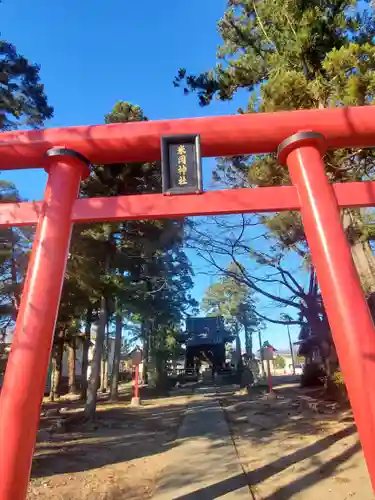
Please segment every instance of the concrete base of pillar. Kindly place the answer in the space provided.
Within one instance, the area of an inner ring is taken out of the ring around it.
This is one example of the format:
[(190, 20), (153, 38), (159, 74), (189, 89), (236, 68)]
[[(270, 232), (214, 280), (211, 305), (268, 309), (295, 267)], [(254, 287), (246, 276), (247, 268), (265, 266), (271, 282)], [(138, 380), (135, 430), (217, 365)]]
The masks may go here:
[(131, 402), (131, 406), (139, 406), (141, 405), (140, 398), (138, 397), (132, 397)]

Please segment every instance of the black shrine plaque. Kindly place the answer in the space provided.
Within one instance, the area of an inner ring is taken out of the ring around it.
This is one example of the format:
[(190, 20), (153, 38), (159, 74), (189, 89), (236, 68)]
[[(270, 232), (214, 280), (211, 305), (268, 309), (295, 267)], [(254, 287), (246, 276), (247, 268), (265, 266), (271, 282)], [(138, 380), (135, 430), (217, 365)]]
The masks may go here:
[(180, 136), (165, 136), (161, 138), (162, 168), (162, 184), (163, 194), (168, 195), (177, 195), (197, 193), (203, 193), (202, 178), (202, 172), (200, 150), (200, 140), (199, 135), (182, 135)]

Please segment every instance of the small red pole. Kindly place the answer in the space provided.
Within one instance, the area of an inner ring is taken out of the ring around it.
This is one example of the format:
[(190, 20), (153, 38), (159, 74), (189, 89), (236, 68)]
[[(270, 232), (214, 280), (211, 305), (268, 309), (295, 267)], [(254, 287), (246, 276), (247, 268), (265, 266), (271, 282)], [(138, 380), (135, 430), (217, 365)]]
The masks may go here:
[(135, 368), (135, 372), (134, 389), (134, 397), (138, 399), (139, 399), (139, 363), (137, 363)]
[(39, 217), (29, 265), (25, 282), (13, 340), (0, 397), (0, 500), (24, 500), (26, 496), (37, 430), (40, 417), (40, 409), (44, 392), (56, 319), (64, 276), (72, 227), (71, 218), (73, 204), (76, 199), (82, 175), (87, 168), (83, 157), (73, 151), (64, 149), (54, 149), (49, 152), (49, 175), (45, 193), (43, 208)]
[(267, 359), (267, 372), (268, 376), (269, 390), (271, 394), (273, 391), (273, 384), (271, 371), (270, 366), (270, 361), (271, 360)]
[(301, 214), (305, 232), (311, 252), (337, 352), (360, 437), (374, 491), (375, 491), (375, 333), (373, 321), (364, 296), (358, 274), (353, 261), (349, 245), (341, 223), (340, 212), (335, 195), (326, 175), (322, 156), (326, 150), (324, 138), (319, 134), (310, 132), (296, 134), (283, 142), (279, 148), (279, 159), (281, 163), (287, 163), (292, 181), (297, 188), (301, 206)]

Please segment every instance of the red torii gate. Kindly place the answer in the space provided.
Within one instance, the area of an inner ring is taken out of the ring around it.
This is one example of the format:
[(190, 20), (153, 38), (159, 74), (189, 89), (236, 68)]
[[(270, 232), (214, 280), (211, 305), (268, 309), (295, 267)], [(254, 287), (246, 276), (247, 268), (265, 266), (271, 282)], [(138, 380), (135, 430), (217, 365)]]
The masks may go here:
[[(340, 208), (375, 206), (375, 182), (329, 185), (321, 157), (327, 148), (370, 147), (375, 146), (375, 107), (363, 107), (302, 111), (132, 123), (19, 132), (0, 133), (0, 169), (45, 168), (49, 174), (43, 202), (33, 203), (10, 203), (0, 205), (0, 227), (38, 224), (17, 320), (15, 333), (0, 399), (0, 500), (24, 500), (26, 493), (59, 302), (73, 222), (165, 218), (183, 216), (291, 210), (300, 210), (312, 256), (359, 433), (372, 483), (375, 490), (375, 331), (340, 219)], [(279, 161), (288, 167), (294, 186), (220, 191), (176, 197), (159, 194), (76, 200), (81, 179), (89, 174), (89, 163), (107, 164), (120, 162), (160, 160), (160, 137), (174, 134), (200, 134), (202, 156), (224, 156), (278, 151)]]

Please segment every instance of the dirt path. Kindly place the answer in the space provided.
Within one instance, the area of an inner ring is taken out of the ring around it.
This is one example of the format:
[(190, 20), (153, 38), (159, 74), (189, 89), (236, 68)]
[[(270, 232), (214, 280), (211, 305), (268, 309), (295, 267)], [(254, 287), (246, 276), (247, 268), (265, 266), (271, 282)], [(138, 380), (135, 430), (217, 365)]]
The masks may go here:
[[(154, 495), (156, 485), (174, 468), (181, 467), (181, 479), (189, 477), (189, 460), (184, 459), (183, 439), (176, 440), (187, 405), (199, 409), (195, 418), (208, 418), (203, 405), (198, 402), (200, 397), (218, 399), (224, 411), (238, 455), (254, 500), (328, 500), (373, 499), (367, 472), (350, 410), (340, 410), (332, 404), (319, 402), (311, 391), (302, 391), (297, 384), (277, 387), (277, 398), (269, 399), (259, 391), (253, 391), (250, 395), (238, 393), (234, 387), (218, 388), (209, 395), (178, 393), (168, 398), (145, 401), (141, 408), (131, 408), (127, 401), (114, 405), (103, 402), (99, 405), (97, 424), (69, 431), (49, 433), (42, 427), (39, 434), (29, 491), (28, 500), (100, 500), (144, 500)], [(215, 475), (216, 482), (200, 491), (239, 493), (240, 487), (237, 478), (223, 480), (224, 474)], [(209, 449), (216, 449), (220, 456), (220, 448), (212, 437), (212, 428), (208, 426)], [(201, 421), (189, 430), (188, 439), (198, 438)], [(210, 464), (210, 471), (217, 472), (217, 468)], [(73, 404), (70, 411), (74, 411), (78, 405)], [(196, 498), (191, 494), (181, 498)], [(201, 497), (209, 499), (221, 496)]]
[(374, 498), (371, 489), (367, 472), (351, 412), (337, 409), (334, 404), (319, 403), (311, 391), (303, 391), (295, 384), (282, 386), (276, 389), (277, 399), (272, 400), (254, 391), (250, 396), (229, 394), (221, 399), (221, 403), (225, 409), (227, 417), (240, 459), (246, 473), (255, 500), (319, 500), (327, 497), (331, 500), (346, 500), (350, 499), (369, 500)]
[(167, 454), (168, 462), (161, 474), (153, 500), (209, 500), (215, 498), (230, 500), (251, 500), (250, 494), (245, 475), (239, 462), (223, 409), (216, 397), (216, 387), (199, 387), (189, 403), (186, 413), (178, 434), (177, 446), (169, 450)]
[(152, 496), (158, 476), (165, 464), (165, 458), (169, 449), (174, 446), (174, 442), (189, 396), (184, 394), (168, 398), (146, 401), (141, 408), (131, 408), (128, 402), (123, 402), (116, 405), (100, 404), (97, 423), (78, 428), (80, 432), (60, 432), (48, 433), (43, 427), (39, 432), (38, 441), (32, 471), (28, 500), (44, 499), (63, 500), (113, 500), (118, 499), (144, 500)]

